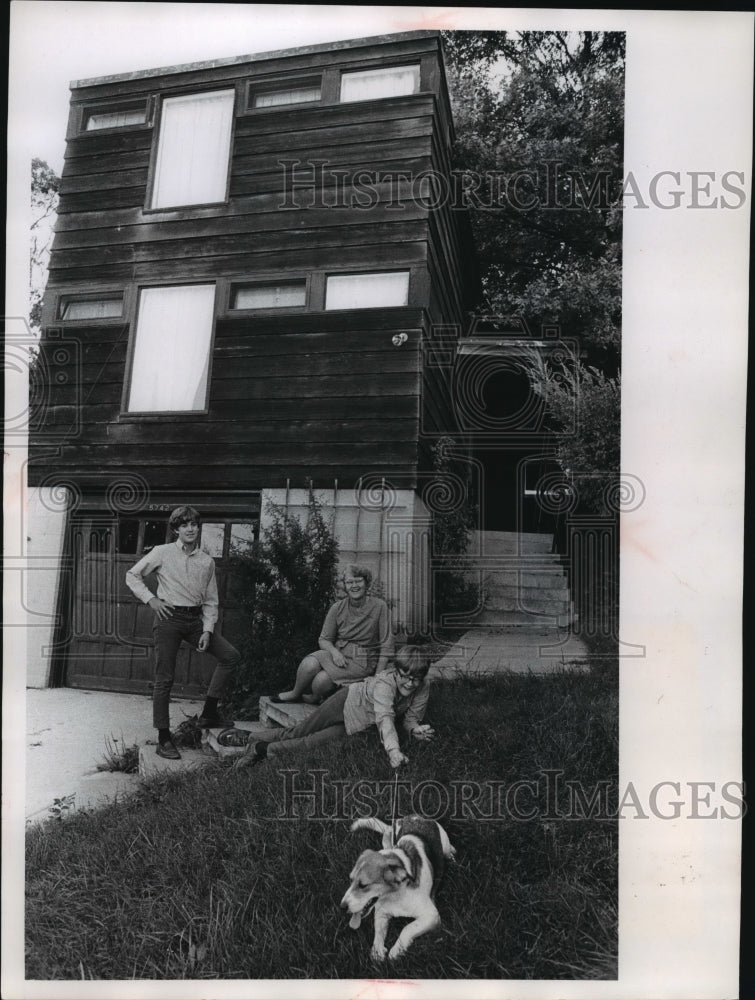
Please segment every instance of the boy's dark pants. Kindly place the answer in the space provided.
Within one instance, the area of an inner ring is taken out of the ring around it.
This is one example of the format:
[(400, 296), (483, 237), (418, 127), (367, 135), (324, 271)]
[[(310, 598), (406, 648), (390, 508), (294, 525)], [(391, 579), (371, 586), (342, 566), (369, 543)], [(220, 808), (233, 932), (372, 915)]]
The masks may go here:
[[(203, 630), (201, 608), (180, 608), (176, 607), (166, 621), (156, 618), (153, 628), (155, 664), (155, 681), (153, 693), (153, 723), (155, 728), (170, 728), (169, 715), (170, 692), (173, 684), (178, 650), (183, 640), (196, 649)], [(240, 661), (240, 653), (216, 631), (211, 634), (210, 644), (207, 651), (218, 661), (207, 691), (207, 697), (220, 698), (231, 674)]]
[(281, 752), (309, 750), (325, 742), (343, 737), (346, 733), (344, 722), (344, 706), (348, 692), (348, 686), (342, 686), (322, 703), (316, 710), (302, 722), (292, 727), (274, 730), (265, 741), (269, 742), (268, 755), (273, 756)]

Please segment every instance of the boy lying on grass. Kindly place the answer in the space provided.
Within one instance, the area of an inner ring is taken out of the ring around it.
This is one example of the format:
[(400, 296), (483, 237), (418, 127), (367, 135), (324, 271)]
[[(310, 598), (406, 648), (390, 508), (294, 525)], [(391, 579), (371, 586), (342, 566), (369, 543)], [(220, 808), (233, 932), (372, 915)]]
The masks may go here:
[(266, 758), (293, 751), (308, 750), (325, 742), (366, 730), (375, 724), (392, 767), (396, 768), (409, 760), (400, 750), (395, 721), (396, 717), (402, 717), (402, 727), (416, 739), (426, 741), (433, 738), (434, 732), (430, 726), (422, 723), (429, 696), (428, 663), (418, 646), (407, 645), (400, 648), (394, 655), (393, 664), (382, 671), (361, 681), (341, 687), (323, 703), (307, 719), (295, 726), (273, 732), (268, 740), (250, 743), (245, 753), (236, 763), (236, 767), (254, 765)]

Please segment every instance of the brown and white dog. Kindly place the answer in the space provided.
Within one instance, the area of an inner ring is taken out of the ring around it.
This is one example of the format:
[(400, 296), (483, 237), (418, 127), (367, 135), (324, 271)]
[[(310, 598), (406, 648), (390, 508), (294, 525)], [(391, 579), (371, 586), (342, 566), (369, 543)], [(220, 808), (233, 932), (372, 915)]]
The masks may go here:
[(455, 852), (444, 829), (437, 822), (416, 816), (408, 816), (397, 822), (396, 843), (393, 847), (391, 826), (375, 818), (357, 819), (350, 830), (370, 829), (382, 834), (383, 850), (366, 850), (360, 855), (350, 875), (351, 883), (340, 904), (351, 913), (350, 928), (357, 929), (374, 906), (374, 940), (371, 954), (373, 959), (382, 961), (386, 956), (385, 938), (391, 916), (415, 918), (403, 928), (387, 956), (391, 961), (403, 954), (415, 938), (440, 926), (440, 916), (433, 900), (434, 892), (443, 873), (445, 859), (454, 860)]

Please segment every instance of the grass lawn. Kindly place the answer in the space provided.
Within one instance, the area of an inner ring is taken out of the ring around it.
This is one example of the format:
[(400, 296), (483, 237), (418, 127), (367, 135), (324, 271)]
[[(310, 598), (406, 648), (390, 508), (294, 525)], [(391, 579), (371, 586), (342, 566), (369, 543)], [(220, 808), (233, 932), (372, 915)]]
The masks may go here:
[[(339, 905), (354, 861), (363, 849), (380, 847), (376, 833), (349, 833), (350, 819), (365, 812), (366, 789), (377, 802), (380, 818), (390, 819), (389, 791), (393, 776), (374, 731), (322, 748), (307, 758), (279, 758), (240, 772), (216, 761), (202, 771), (152, 780), (126, 801), (28, 829), (26, 897), (26, 977), (40, 980), (109, 979), (408, 978), (611, 979), (617, 975), (617, 822), (605, 816), (568, 817), (575, 796), (566, 783), (578, 781), (588, 798), (595, 788), (604, 787), (614, 808), (618, 775), (618, 701), (616, 672), (606, 667), (541, 677), (517, 676), (434, 684), (428, 718), (439, 732), (435, 743), (409, 746), (410, 763), (400, 771), (402, 812), (409, 810), (421, 787), (425, 811), (444, 810), (440, 818), (457, 850), (457, 863), (449, 867), (436, 899), (443, 923), (441, 931), (418, 939), (406, 956), (391, 964), (371, 964), (372, 917), (354, 932)], [(290, 789), (322, 788), (313, 818), (311, 798), (290, 799)], [(403, 923), (393, 920), (387, 941), (389, 948)]]

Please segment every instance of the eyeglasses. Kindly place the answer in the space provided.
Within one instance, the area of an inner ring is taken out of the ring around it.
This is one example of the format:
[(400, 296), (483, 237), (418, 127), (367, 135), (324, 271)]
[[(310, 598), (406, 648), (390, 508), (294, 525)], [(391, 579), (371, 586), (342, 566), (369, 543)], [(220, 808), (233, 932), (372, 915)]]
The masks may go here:
[(420, 676), (411, 673), (407, 670), (404, 670), (397, 666), (396, 671), (405, 683), (410, 683), (416, 686), (420, 684), (424, 678), (424, 674)]

